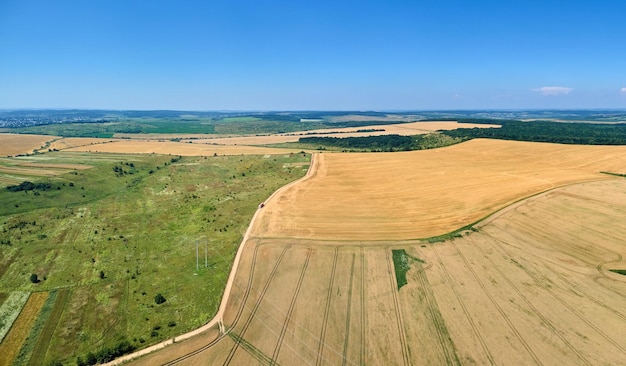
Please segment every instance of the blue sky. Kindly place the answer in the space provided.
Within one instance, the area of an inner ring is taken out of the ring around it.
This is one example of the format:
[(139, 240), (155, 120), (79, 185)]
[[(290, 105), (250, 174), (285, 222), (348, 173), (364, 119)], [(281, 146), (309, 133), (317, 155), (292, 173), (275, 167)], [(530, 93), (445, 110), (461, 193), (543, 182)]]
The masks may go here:
[(626, 0), (562, 1), (544, 0), (476, 1), (440, 0), (321, 1), (231, 1), (0, 0), (0, 108), (75, 108), (221, 110), (386, 110), (573, 108), (626, 108)]

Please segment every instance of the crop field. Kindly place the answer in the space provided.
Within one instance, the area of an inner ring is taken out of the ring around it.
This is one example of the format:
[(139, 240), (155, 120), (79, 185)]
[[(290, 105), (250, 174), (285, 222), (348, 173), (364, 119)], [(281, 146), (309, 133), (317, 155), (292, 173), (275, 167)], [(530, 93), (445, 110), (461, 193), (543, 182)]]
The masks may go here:
[(0, 156), (10, 156), (29, 153), (44, 146), (48, 142), (56, 138), (52, 136), (36, 135), (28, 135), (6, 134), (0, 133)]
[(235, 155), (284, 154), (287, 150), (278, 148), (274, 148), (247, 146), (221, 146), (205, 144), (197, 144), (166, 141), (147, 141), (125, 140), (117, 140), (110, 142), (105, 142), (91, 145), (85, 145), (69, 148), (63, 151), (84, 152), (114, 153), (137, 154), (165, 154), (189, 156)]
[[(310, 162), (307, 154), (243, 145), (220, 146), (180, 142), (74, 139), (59, 150), (0, 160), (0, 201), (0, 306), (19, 290), (33, 294), (0, 347), (10, 347), (6, 363), (39, 364), (61, 359), (65, 365), (125, 340), (138, 349), (164, 341), (166, 348), (134, 360), (133, 364), (228, 365), (251, 364), (464, 364), (619, 364), (626, 356), (624, 299), (626, 291), (625, 235), (626, 179), (626, 147), (562, 145), (477, 139), (441, 149), (396, 153), (316, 154)], [(25, 179), (49, 183), (49, 189), (11, 193), (3, 187)], [(207, 323), (217, 311), (217, 317), (197, 336), (186, 339), (185, 333)], [(231, 284), (228, 275), (242, 237), (244, 241)], [(154, 304), (157, 292), (168, 298), (164, 304)], [(40, 275), (37, 284), (27, 280), (32, 272)], [(218, 301), (227, 289), (223, 311)], [(296, 184), (284, 185), (305, 174)]]
[(626, 173), (626, 147), (563, 145), (492, 140), (473, 140), (465, 143), (438, 149), (387, 154), (354, 153), (350, 154), (316, 154), (314, 161), (316, 167), (314, 176), (281, 192), (272, 205), (268, 205), (255, 230), (268, 237), (288, 237), (342, 240), (389, 240), (427, 238), (450, 232), (475, 222), (489, 214), (515, 201), (548, 189), (577, 182), (611, 178), (600, 171)]
[[(368, 229), (369, 235), (346, 241), (346, 231), (315, 231), (299, 226), (305, 221), (299, 217), (309, 210), (327, 214), (326, 226), (345, 219), (339, 204), (328, 210), (329, 201), (345, 199), (349, 190), (318, 192), (315, 187), (335, 178), (335, 185), (352, 186), (353, 195), (386, 194), (370, 178), (367, 190), (358, 183), (366, 171), (380, 179), (382, 165), (403, 155), (412, 155), (412, 161), (426, 161), (434, 157), (415, 153), (369, 154), (368, 159), (350, 160), (358, 154), (316, 156), (309, 177), (277, 193), (258, 214), (244, 249), (225, 310), (217, 324), (201, 336), (175, 344), (132, 362), (139, 365), (260, 364), (400, 364), (516, 364), (619, 365), (626, 356), (626, 339), (622, 337), (626, 316), (622, 306), (626, 291), (626, 277), (614, 271), (624, 269), (626, 221), (617, 219), (626, 215), (626, 180), (599, 171), (623, 172), (626, 168), (621, 147), (593, 147), (522, 143), (481, 140), (443, 149), (437, 164), (444, 167), (437, 186), (431, 183), (429, 193), (417, 179), (410, 185), (423, 196), (442, 195), (445, 184), (464, 192), (452, 192), (449, 196), (469, 207), (466, 214), (476, 211), (475, 218), (497, 213), (445, 241), (414, 239), (428, 234), (416, 228), (396, 235), (386, 227), (398, 219), (371, 221), (350, 228), (350, 233)], [(431, 170), (404, 165), (404, 169), (429, 182)], [(370, 203), (369, 210), (377, 210), (376, 201), (354, 207), (350, 200), (341, 202), (357, 214)], [(401, 193), (411, 189), (402, 185), (405, 174), (388, 175)], [(292, 220), (282, 225), (271, 226), (270, 216)], [(291, 214), (272, 208), (290, 202)], [(459, 189), (457, 179), (475, 179)], [(498, 166), (498, 160), (508, 158), (508, 169)], [(463, 175), (453, 175), (453, 168), (470, 170)], [(484, 184), (491, 194), (473, 192)], [(497, 203), (486, 198), (501, 195), (507, 196)], [(319, 206), (312, 206), (307, 196), (318, 198)], [(455, 229), (478, 220), (458, 222)], [(427, 210), (435, 209), (439, 202), (432, 200)], [(387, 196), (387, 200), (402, 200), (402, 196)], [(382, 218), (391, 211), (377, 211)], [(408, 215), (404, 206), (395, 208)], [(457, 161), (455, 165), (446, 165), (446, 161)]]

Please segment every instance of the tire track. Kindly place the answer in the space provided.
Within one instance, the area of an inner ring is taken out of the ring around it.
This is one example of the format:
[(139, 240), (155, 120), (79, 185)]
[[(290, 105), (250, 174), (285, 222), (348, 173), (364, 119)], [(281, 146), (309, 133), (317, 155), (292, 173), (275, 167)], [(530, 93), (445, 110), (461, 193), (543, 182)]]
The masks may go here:
[(388, 246), (385, 250), (388, 267), (388, 271), (392, 295), (394, 303), (394, 308), (396, 316), (397, 328), (398, 326), (400, 344), (403, 360), (403, 365), (410, 365), (410, 360), (409, 351), (407, 343), (406, 338), (403, 321), (401, 313), (398, 299), (397, 294), (398, 290), (397, 285), (394, 281), (395, 278), (393, 265), (393, 261), (390, 256), (391, 250)]
[[(290, 248), (290, 244), (284, 247), (284, 248), (276, 262), (271, 273), (266, 282), (255, 304), (239, 335), (240, 339), (245, 339), (245, 334), (253, 319), (269, 287), (286, 252)], [(233, 358), (241, 342), (240, 341), (236, 341), (228, 355), (223, 365), (229, 365)]]
[(343, 352), (342, 361), (342, 365), (345, 366), (347, 361), (347, 356), (349, 341), (350, 330), (351, 316), (351, 307), (353, 287), (354, 271), (356, 256), (353, 252), (352, 255), (352, 260), (350, 272), (350, 278), (348, 288), (348, 293), (347, 306), (346, 319), (345, 334)]
[(290, 322), (294, 307), (299, 294), (304, 277), (308, 266), (311, 255), (313, 251), (311, 248), (309, 248), (304, 265), (297, 284), (296, 289), (293, 296), (283, 325), (276, 345), (272, 356), (270, 365), (276, 365), (276, 361), (285, 335), (286, 330)]
[[(491, 259), (487, 258), (491, 264), (493, 268), (495, 268), (498, 273), (507, 283), (518, 295), (542, 322), (542, 324), (551, 330), (553, 334), (557, 336), (566, 346), (571, 352), (578, 357), (580, 361), (587, 365), (591, 365), (591, 363), (569, 342), (557, 328), (553, 325), (551, 321), (544, 316), (528, 299), (513, 283)], [(480, 246), (475, 247), (482, 251)]]
[(440, 264), (443, 273), (463, 311), (471, 327), (474, 334), (480, 343), (482, 348), (491, 364), (494, 365), (496, 364), (491, 353), (488, 348), (485, 341), (477, 327), (464, 302), (463, 302), (459, 293), (455, 286), (453, 284), (451, 277), (445, 267), (438, 253), (435, 248), (435, 245), (432, 245), (431, 247), (437, 258), (437, 260)]
[(361, 257), (361, 279), (360, 283), (361, 307), (361, 336), (360, 359), (360, 365), (364, 365), (367, 364), (366, 355), (366, 319), (366, 300), (367, 298), (365, 293), (366, 287), (366, 272), (365, 268), (366, 266), (364, 249), (361, 245), (360, 251)]
[(431, 292), (429, 292), (430, 286), (426, 277), (426, 271), (421, 270), (417, 272), (418, 280), (424, 292), (424, 298), (434, 326), (437, 331), (437, 338), (439, 338), (439, 344), (446, 359), (446, 365), (460, 365), (459, 358), (454, 350), (454, 345), (451, 341), (447, 343), (446, 339), (450, 339), (450, 335), (441, 315), (438, 305)]
[(496, 308), (502, 317), (516, 336), (520, 342), (527, 351), (539, 366), (544, 364), (541, 361), (523, 338), (519, 331), (517, 329), (501, 307), (497, 303), (493, 297), (489, 292), (484, 284), (477, 275), (465, 256), (462, 253), (454, 242), (455, 241), (450, 241), (451, 245), (453, 246), (476, 281), (479, 285), (490, 301)]
[(591, 295), (587, 292), (583, 291), (574, 283), (570, 281), (564, 276), (553, 269), (549, 266), (543, 266), (551, 272), (563, 282), (567, 284), (570, 288), (574, 289), (584, 295), (583, 297), (590, 300), (599, 306), (604, 308), (609, 311), (613, 313), (624, 321), (626, 321), (626, 316), (617, 310), (612, 307), (607, 306), (606, 304), (596, 298), (595, 296)]
[[(612, 338), (596, 326), (577, 310), (573, 307), (566, 301), (560, 297), (547, 285), (530, 272), (529, 270), (524, 267), (520, 267), (536, 284), (546, 291), (554, 298), (579, 318), (582, 322), (586, 324), (619, 350), (624, 354), (626, 354), (626, 349), (623, 347)], [(492, 240), (494, 244), (501, 248), (504, 253), (511, 258), (513, 258), (504, 247), (495, 240)], [(495, 239), (491, 235), (490, 238)]]
[(316, 366), (320, 366), (322, 361), (323, 349), (325, 344), (324, 342), (327, 326), (328, 315), (329, 315), (332, 292), (334, 284), (334, 280), (338, 255), (338, 247), (336, 247), (334, 255), (332, 268), (329, 283), (327, 296), (327, 300), (324, 314), (318, 349), (316, 362)]

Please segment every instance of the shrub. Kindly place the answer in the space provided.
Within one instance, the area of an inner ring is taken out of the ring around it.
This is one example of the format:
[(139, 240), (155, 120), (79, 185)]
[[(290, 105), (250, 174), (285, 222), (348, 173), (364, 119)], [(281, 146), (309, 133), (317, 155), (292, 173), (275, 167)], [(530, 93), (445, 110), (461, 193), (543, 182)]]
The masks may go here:
[(39, 282), (38, 275), (34, 273), (30, 275), (30, 281), (33, 283), (37, 283)]
[(161, 294), (160, 293), (156, 295), (154, 300), (156, 304), (161, 304), (165, 302), (167, 302), (166, 301), (165, 297)]

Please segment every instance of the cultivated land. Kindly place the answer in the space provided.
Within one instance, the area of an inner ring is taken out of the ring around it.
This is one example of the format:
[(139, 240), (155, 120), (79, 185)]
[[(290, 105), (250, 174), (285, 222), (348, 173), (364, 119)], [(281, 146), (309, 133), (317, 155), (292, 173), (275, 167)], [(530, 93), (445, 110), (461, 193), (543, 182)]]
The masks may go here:
[[(626, 354), (626, 340), (621, 336), (626, 320), (622, 305), (626, 288), (625, 277), (609, 270), (624, 268), (626, 222), (616, 219), (626, 214), (626, 180), (597, 173), (601, 170), (625, 171), (624, 148), (552, 145), (481, 140), (439, 150), (438, 160), (423, 166), (413, 164), (435, 159), (431, 152), (371, 154), (365, 160), (360, 154), (316, 156), (309, 177), (275, 195), (257, 215), (250, 238), (246, 241), (225, 312), (216, 325), (204, 334), (135, 361), (136, 365), (167, 364), (195, 365), (204, 364), (502, 364), (621, 364)], [(441, 201), (429, 199), (413, 212), (406, 206), (387, 209), (381, 201), (400, 201), (443, 196), (465, 212), (471, 218), (442, 217), (440, 229), (461, 226), (505, 206), (502, 210), (450, 240), (438, 243), (409, 238), (425, 236), (430, 232), (397, 215), (385, 219), (397, 209), (409, 216), (437, 209)], [(347, 219), (341, 205), (349, 206), (354, 215), (380, 216), (378, 220), (353, 221), (347, 230), (332, 224)], [(309, 211), (316, 213), (306, 219), (325, 217), (324, 224), (314, 220), (311, 226), (300, 227)], [(411, 227), (397, 234), (396, 219)], [(379, 184), (383, 171), (394, 184)], [(405, 169), (389, 172), (390, 165), (401, 165)], [(406, 284), (398, 282), (399, 273), (406, 275)], [(335, 185), (345, 186), (341, 192), (330, 190)], [(444, 166), (443, 173), (432, 170), (434, 166)], [(410, 185), (403, 182), (406, 177), (415, 177)], [(485, 184), (490, 194), (479, 190)], [(336, 230), (321, 230), (328, 224)], [(406, 194), (419, 189), (420, 195)], [(385, 196), (379, 201), (366, 198)], [(369, 233), (359, 237), (361, 229)], [(456, 168), (464, 174), (453, 174)]]
[[(11, 347), (16, 362), (45, 363), (55, 359), (74, 365), (75, 357), (113, 345), (125, 338), (137, 347), (163, 340), (174, 345), (134, 361), (139, 364), (512, 364), (619, 364), (626, 356), (626, 342), (620, 335), (626, 323), (623, 307), (626, 277), (610, 271), (625, 269), (623, 239), (626, 226), (619, 218), (626, 214), (626, 180), (599, 172), (626, 173), (626, 147), (564, 145), (476, 140), (441, 149), (398, 153), (356, 154), (316, 154), (307, 178), (276, 193), (261, 210), (255, 206), (278, 187), (305, 173), (309, 157), (297, 154), (270, 155), (266, 149), (257, 156), (216, 156), (202, 144), (150, 141), (114, 141), (108, 140), (72, 141), (64, 147), (95, 151), (111, 145), (110, 153), (55, 151), (0, 162), (0, 178), (12, 175), (15, 169), (36, 169), (20, 172), (34, 180), (44, 175), (54, 189), (9, 196), (2, 191), (2, 241), (11, 240), (11, 245), (0, 245), (0, 304), (14, 291), (39, 291), (14, 324), (22, 333), (11, 343), (24, 345)], [(254, 211), (256, 216), (246, 238), (223, 312), (198, 336), (185, 340), (179, 335), (206, 322), (215, 311), (238, 243)], [(195, 271), (194, 240), (202, 240), (211, 233), (209, 266)], [(471, 224), (502, 208), (498, 213), (458, 234), (424, 240)], [(161, 291), (168, 301), (158, 307), (152, 299)], [(27, 280), (30, 272), (46, 279), (35, 285)], [(231, 145), (234, 154), (243, 154), (245, 146)], [(34, 321), (33, 332), (23, 332), (25, 323)], [(140, 153), (171, 151), (175, 156)], [(36, 175), (35, 170), (56, 172)]]
[(314, 162), (316, 169), (311, 178), (282, 192), (265, 210), (255, 229), (267, 237), (289, 237), (339, 240), (395, 240), (432, 237), (452, 231), (472, 223), (516, 200), (555, 187), (577, 182), (610, 178), (600, 171), (626, 172), (626, 147), (562, 145), (492, 140), (474, 140), (441, 149), (374, 155), (366, 153), (342, 154), (317, 154)]
[(29, 153), (44, 146), (48, 142), (54, 139), (54, 136), (34, 135), (29, 135), (7, 134), (0, 133), (0, 156), (10, 156)]

